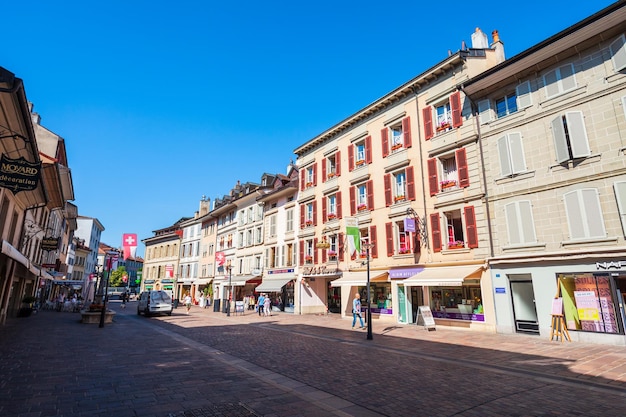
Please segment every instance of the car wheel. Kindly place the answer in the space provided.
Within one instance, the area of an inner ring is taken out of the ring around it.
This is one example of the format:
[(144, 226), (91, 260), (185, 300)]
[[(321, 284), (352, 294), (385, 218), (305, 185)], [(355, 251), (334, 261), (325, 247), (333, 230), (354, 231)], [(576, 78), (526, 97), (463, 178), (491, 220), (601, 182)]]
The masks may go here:
[(167, 313), (169, 317), (170, 316), (172, 315), (172, 311), (171, 310)]

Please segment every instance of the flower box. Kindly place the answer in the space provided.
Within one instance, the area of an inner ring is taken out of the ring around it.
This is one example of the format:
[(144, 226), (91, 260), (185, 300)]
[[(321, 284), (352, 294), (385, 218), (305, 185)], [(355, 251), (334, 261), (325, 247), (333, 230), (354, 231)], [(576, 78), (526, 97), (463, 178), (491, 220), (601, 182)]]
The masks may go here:
[(450, 122), (442, 122), (436, 127), (437, 132), (445, 131), (449, 129), (450, 129), (451, 125)]
[(337, 175), (333, 172), (331, 172), (327, 174), (327, 179), (331, 179), (335, 177)]
[(309, 220), (305, 221), (305, 226), (307, 226), (308, 227), (313, 225), (313, 222)]
[(313, 262), (313, 258), (310, 256), (305, 256), (305, 262), (307, 263), (311, 263)]
[(337, 215), (333, 213), (329, 213), (331, 214), (328, 214), (328, 220), (333, 220), (337, 218)]
[(447, 246), (449, 250), (450, 249), (460, 249), (465, 247), (465, 245), (463, 241), (456, 241), (454, 242), (449, 242)]
[(309, 188), (313, 186), (313, 183), (311, 182), (307, 182), (305, 185), (306, 188)]
[(397, 196), (394, 198), (395, 202), (398, 202), (405, 201), (405, 196)]
[(456, 187), (457, 183), (455, 180), (446, 180), (440, 182), (441, 189), (447, 189), (451, 188)]
[(361, 204), (357, 206), (357, 211), (363, 211), (367, 210), (367, 205), (363, 204)]
[(337, 253), (335, 252), (337, 251), (329, 250), (327, 253), (328, 256), (332, 258), (332, 257), (336, 257)]
[(357, 160), (355, 163), (357, 167), (360, 166), (364, 165), (365, 164), (365, 160)]
[(396, 144), (392, 146), (391, 149), (393, 151), (397, 150), (402, 148), (404, 146), (401, 144)]
[(402, 248), (400, 249), (399, 250), (399, 254), (408, 254), (410, 253), (410, 249), (406, 248)]

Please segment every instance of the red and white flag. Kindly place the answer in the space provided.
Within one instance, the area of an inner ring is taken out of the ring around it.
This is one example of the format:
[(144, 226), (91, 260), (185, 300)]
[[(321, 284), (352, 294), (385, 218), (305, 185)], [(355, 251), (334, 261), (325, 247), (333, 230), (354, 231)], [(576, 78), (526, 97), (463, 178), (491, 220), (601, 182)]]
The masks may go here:
[(215, 257), (217, 265), (220, 266), (224, 265), (225, 261), (225, 256), (224, 252), (216, 252)]
[(173, 272), (174, 270), (174, 266), (169, 264), (165, 266), (166, 276), (166, 278), (173, 278), (174, 274)]
[(135, 257), (136, 250), (137, 246), (137, 234), (125, 233), (123, 236), (123, 252), (124, 252), (123, 256), (124, 260), (128, 259), (130, 257)]

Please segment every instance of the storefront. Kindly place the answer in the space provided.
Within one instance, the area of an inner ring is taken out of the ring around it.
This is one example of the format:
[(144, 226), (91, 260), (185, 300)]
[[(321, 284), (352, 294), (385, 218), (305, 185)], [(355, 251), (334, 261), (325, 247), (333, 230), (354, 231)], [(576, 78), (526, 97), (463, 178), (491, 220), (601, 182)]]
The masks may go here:
[(330, 286), (330, 282), (343, 276), (343, 272), (335, 268), (331, 268), (324, 266), (318, 267), (304, 267), (299, 286), (299, 296), (297, 302), (299, 308), (300, 314), (315, 314), (340, 313), (341, 309), (341, 295), (339, 291)]
[[(417, 308), (415, 300), (429, 306), (437, 324), (459, 327), (476, 327), (485, 323), (485, 312), (483, 302), (482, 279), (483, 269), (482, 265), (467, 265), (440, 267), (429, 267), (404, 280), (403, 284), (405, 288), (404, 293), (413, 295), (410, 299), (406, 297), (406, 311), (412, 311), (410, 323), (417, 323)], [(400, 318), (409, 319), (408, 314)], [(418, 287), (417, 292), (422, 294), (415, 294)]]
[(552, 330), (553, 300), (561, 298), (563, 319), (573, 342), (581, 342), (616, 345), (626, 345), (626, 260), (606, 259), (598, 259), (594, 262), (570, 264), (565, 258), (550, 262), (546, 261), (529, 263), (522, 265), (510, 265), (494, 263), (491, 272), (493, 279), (493, 292), (497, 315), (497, 331), (501, 333), (530, 332), (548, 338)]
[[(361, 271), (354, 272), (350, 271), (344, 273), (342, 277), (332, 281), (329, 284), (329, 291), (339, 289), (340, 300), (338, 301), (341, 306), (340, 311), (343, 316), (352, 316), (352, 301), (356, 292), (360, 293), (362, 308), (366, 309), (368, 305), (367, 294), (367, 272)], [(391, 321), (395, 320), (393, 305), (393, 297), (392, 282), (390, 281), (388, 272), (374, 271), (370, 271), (370, 300), (373, 318), (387, 320)]]
[(255, 289), (258, 299), (258, 294), (266, 292), (272, 301), (272, 307), (281, 311), (292, 313), (294, 312), (294, 282), (296, 278), (294, 268), (282, 269), (267, 270), (261, 282)]

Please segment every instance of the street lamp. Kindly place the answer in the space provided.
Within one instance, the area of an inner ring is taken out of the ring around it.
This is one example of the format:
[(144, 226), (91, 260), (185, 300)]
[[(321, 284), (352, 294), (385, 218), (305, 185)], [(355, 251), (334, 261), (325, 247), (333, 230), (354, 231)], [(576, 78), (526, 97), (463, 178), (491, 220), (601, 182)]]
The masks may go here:
[(374, 245), (370, 243), (364, 243), (360, 245), (366, 249), (367, 276), (367, 340), (373, 340), (372, 329), (372, 324), (371, 305), (370, 298), (371, 300), (370, 291), (370, 250)]
[(226, 264), (226, 268), (229, 274), (229, 296), (227, 302), (228, 303), (226, 307), (227, 316), (230, 316), (230, 311), (232, 296), (233, 287), (232, 286), (232, 267), (231, 262), (229, 259)]

